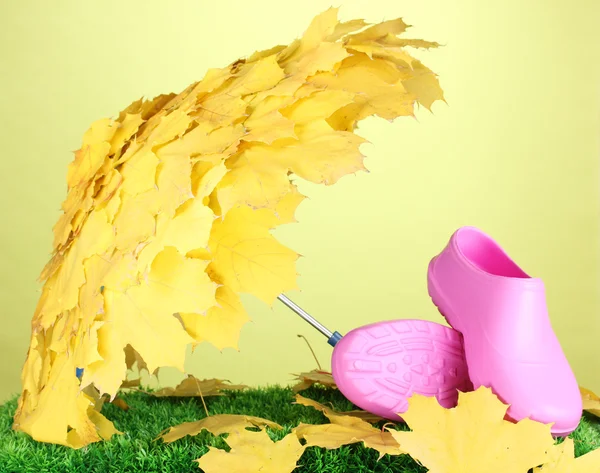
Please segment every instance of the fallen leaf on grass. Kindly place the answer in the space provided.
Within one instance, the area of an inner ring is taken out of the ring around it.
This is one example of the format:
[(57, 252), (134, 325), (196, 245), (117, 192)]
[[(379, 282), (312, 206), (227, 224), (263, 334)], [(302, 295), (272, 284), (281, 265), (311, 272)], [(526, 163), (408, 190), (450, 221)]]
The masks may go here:
[(126, 401), (119, 397), (116, 397), (111, 403), (120, 409), (126, 411), (130, 409), (130, 408)]
[(386, 419), (366, 411), (362, 410), (340, 411), (336, 411), (331, 408), (321, 404), (315, 401), (304, 397), (297, 393), (295, 397), (296, 401), (295, 404), (299, 404), (312, 407), (323, 412), (325, 415), (346, 416), (357, 418), (372, 423), (376, 423)]
[(178, 384), (175, 388), (167, 387), (157, 391), (148, 393), (156, 397), (201, 397), (220, 396), (224, 395), (223, 390), (242, 390), (248, 387), (244, 385), (235, 385), (229, 384), (227, 380), (213, 379), (208, 379), (200, 380), (190, 374), (188, 377)]
[(583, 410), (584, 410), (592, 414), (600, 417), (600, 397), (591, 391), (585, 388), (581, 387), (580, 388), (583, 404)]
[(510, 472), (523, 473), (534, 467), (544, 464), (549, 460), (554, 441), (550, 432), (550, 425), (546, 425), (526, 419), (514, 424), (504, 419), (508, 406), (502, 403), (489, 388), (481, 387), (475, 392), (459, 393), (458, 406), (449, 410), (441, 407), (435, 398), (415, 394), (409, 398), (409, 409), (401, 415), (412, 430), (411, 432), (389, 431), (408, 454), (427, 468), (430, 473), (460, 473), (467, 472), (506, 473)]
[(333, 411), (338, 415), (343, 415), (358, 418), (370, 423), (377, 423), (385, 419), (381, 417), (366, 411), (362, 410), (352, 410), (350, 411)]
[(574, 444), (573, 439), (567, 437), (561, 444), (557, 445), (551, 450), (550, 455), (551, 459), (545, 464), (540, 467), (533, 469), (534, 473), (600, 473), (600, 448), (576, 458), (574, 456)]
[(266, 419), (246, 415), (228, 414), (220, 414), (210, 416), (198, 421), (183, 423), (163, 430), (157, 439), (162, 438), (165, 443), (171, 443), (188, 435), (192, 436), (197, 435), (203, 430), (207, 430), (214, 435), (244, 431), (249, 427), (257, 427), (262, 428), (267, 426), (273, 429), (282, 429), (283, 427), (276, 423)]
[(296, 393), (305, 390), (309, 388), (315, 384), (319, 384), (328, 387), (332, 388), (337, 389), (335, 382), (331, 373), (326, 371), (318, 370), (311, 370), (313, 371), (296, 374), (295, 375), (300, 382), (292, 387), (293, 392)]
[(127, 380), (123, 381), (123, 382), (120, 387), (120, 389), (129, 389), (136, 388), (140, 387), (141, 383), (141, 378), (135, 378), (137, 379)]
[(226, 442), (232, 448), (229, 452), (213, 447), (209, 447), (209, 452), (197, 460), (200, 468), (206, 473), (290, 473), (296, 468), (298, 460), (305, 450), (294, 433), (290, 433), (280, 441), (273, 442), (265, 430), (257, 432), (245, 431), (236, 431), (227, 437)]
[(343, 445), (361, 442), (367, 447), (377, 450), (380, 454), (379, 459), (386, 454), (397, 455), (404, 453), (390, 432), (376, 428), (367, 422), (354, 416), (342, 415), (323, 405), (313, 400), (305, 398), (300, 395), (296, 395), (296, 404), (310, 406), (323, 412), (331, 423), (318, 425), (301, 423), (293, 430), (299, 438), (304, 438), (307, 442), (306, 446), (317, 446), (329, 449), (336, 449)]

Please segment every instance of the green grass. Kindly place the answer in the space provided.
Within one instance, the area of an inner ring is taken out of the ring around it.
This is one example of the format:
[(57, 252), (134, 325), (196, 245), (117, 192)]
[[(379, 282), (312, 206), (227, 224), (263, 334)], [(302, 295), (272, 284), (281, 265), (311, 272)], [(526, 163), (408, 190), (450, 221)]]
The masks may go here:
[[(113, 405), (105, 405), (103, 412), (124, 435), (114, 436), (110, 441), (93, 444), (80, 450), (73, 450), (62, 446), (38, 443), (25, 434), (11, 430), (12, 418), (16, 408), (16, 398), (0, 407), (0, 473), (88, 473), (121, 472), (166, 473), (201, 472), (195, 460), (207, 452), (209, 446), (227, 448), (224, 440), (205, 431), (198, 436), (186, 437), (171, 444), (153, 440), (163, 429), (184, 422), (198, 420), (205, 416), (201, 400), (194, 398), (155, 398), (144, 393), (135, 392), (121, 395), (131, 408), (125, 412)], [(314, 408), (292, 404), (293, 394), (289, 388), (271, 387), (243, 392), (230, 392), (225, 396), (206, 399), (210, 414), (229, 413), (253, 415), (273, 420), (286, 428), (282, 431), (268, 431), (274, 440), (281, 438), (299, 423), (327, 423), (327, 419)], [(344, 473), (348, 472), (407, 473), (423, 473), (427, 471), (408, 456), (385, 456), (377, 462), (378, 453), (357, 443), (334, 450), (312, 447), (306, 450), (295, 473)], [(579, 428), (572, 435), (578, 456), (600, 447), (600, 419), (585, 415)], [(331, 402), (336, 409), (347, 410), (356, 408), (336, 390), (313, 387), (301, 394), (321, 402)]]

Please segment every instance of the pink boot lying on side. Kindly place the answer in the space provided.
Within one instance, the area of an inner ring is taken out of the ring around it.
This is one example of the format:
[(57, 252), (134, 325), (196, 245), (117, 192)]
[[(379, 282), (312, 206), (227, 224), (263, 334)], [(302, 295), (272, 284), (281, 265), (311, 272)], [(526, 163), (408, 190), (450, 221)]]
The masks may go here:
[(488, 386), (505, 404), (510, 404), (507, 415), (517, 421), (527, 417), (543, 423), (553, 423), (552, 433), (557, 436), (567, 435), (577, 428), (582, 414), (582, 402), (577, 382), (551, 325), (547, 310), (543, 280), (528, 276), (503, 250), (492, 238), (474, 227), (462, 227), (454, 233), (445, 249), (430, 262), (428, 273), (428, 287), (431, 298), (450, 325), (463, 335), (466, 361), (473, 387)]
[(396, 421), (402, 420), (398, 414), (406, 411), (408, 407), (407, 399), (414, 393), (436, 397), (441, 406), (449, 408), (457, 405), (458, 390), (465, 392), (472, 389), (466, 367), (461, 335), (451, 328), (432, 322), (420, 320), (394, 320), (375, 323), (355, 329), (343, 336), (335, 346), (332, 358), (332, 373), (337, 386), (344, 396), (357, 406), (382, 417)]

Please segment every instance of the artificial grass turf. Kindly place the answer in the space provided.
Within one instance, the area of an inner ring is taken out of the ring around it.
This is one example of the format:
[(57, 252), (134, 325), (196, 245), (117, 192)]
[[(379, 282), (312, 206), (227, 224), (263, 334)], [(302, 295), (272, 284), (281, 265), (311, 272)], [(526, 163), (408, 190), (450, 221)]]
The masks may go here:
[[(141, 392), (132, 392), (119, 395), (130, 405), (130, 410), (124, 411), (111, 404), (105, 404), (102, 411), (124, 435), (116, 435), (109, 441), (92, 444), (79, 450), (56, 445), (38, 443), (22, 432), (11, 431), (12, 420), (16, 407), (16, 398), (0, 407), (0, 473), (99, 473), (112, 472), (175, 473), (200, 472), (196, 459), (208, 451), (208, 445), (228, 449), (224, 440), (205, 431), (196, 436), (189, 436), (169, 444), (154, 440), (163, 429), (185, 422), (198, 420), (206, 416), (200, 398), (157, 398)], [(288, 434), (300, 422), (317, 424), (328, 423), (327, 417), (311, 407), (293, 404), (294, 396), (290, 388), (270, 387), (239, 392), (227, 392), (226, 396), (205, 399), (210, 414), (232, 413), (256, 416), (275, 421), (284, 427), (282, 431), (268, 430), (273, 440), (278, 440)], [(407, 455), (395, 456), (386, 455), (378, 461), (378, 452), (364, 447), (361, 443), (330, 450), (316, 447), (309, 447), (299, 461), (299, 466), (293, 473), (344, 473), (348, 472), (407, 473), (423, 473), (428, 471)], [(579, 427), (571, 436), (575, 441), (576, 457), (600, 447), (600, 420), (586, 413)], [(336, 390), (315, 386), (302, 392), (303, 396), (325, 403), (330, 403), (338, 410), (350, 410), (356, 408)], [(396, 428), (406, 430), (406, 426), (399, 424)]]

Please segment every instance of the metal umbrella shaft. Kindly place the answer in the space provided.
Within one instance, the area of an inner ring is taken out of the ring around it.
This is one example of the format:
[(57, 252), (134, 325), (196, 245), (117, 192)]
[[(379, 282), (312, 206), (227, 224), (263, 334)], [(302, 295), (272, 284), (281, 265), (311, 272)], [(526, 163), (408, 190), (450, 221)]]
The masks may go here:
[(278, 298), (281, 302), (289, 308), (328, 338), (328, 342), (331, 346), (335, 346), (336, 344), (342, 337), (342, 336), (338, 331), (332, 332), (324, 326), (313, 317), (283, 294), (279, 294)]

